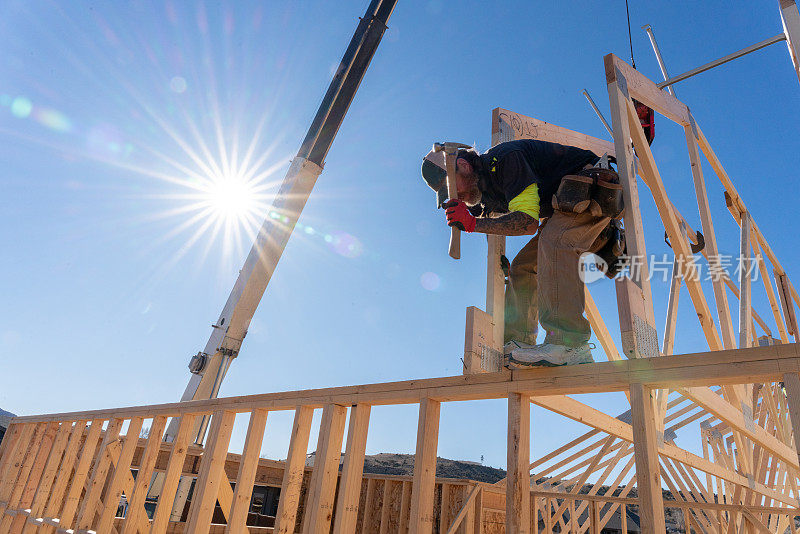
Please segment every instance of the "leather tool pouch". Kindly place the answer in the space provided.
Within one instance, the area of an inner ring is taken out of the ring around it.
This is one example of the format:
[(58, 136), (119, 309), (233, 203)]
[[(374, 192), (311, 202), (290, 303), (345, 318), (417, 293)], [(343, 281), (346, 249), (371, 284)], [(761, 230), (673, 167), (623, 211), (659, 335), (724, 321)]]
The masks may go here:
[(623, 192), (617, 173), (611, 169), (595, 167), (579, 171), (577, 175), (567, 175), (563, 177), (558, 189), (552, 200), (553, 208), (560, 211), (570, 213), (582, 213), (588, 209), (591, 214), (596, 217), (609, 217), (613, 219), (621, 217), (624, 211)]
[(591, 190), (593, 186), (593, 180), (591, 177), (578, 175), (566, 175), (562, 178), (557, 191), (552, 198), (552, 206), (556, 210), (568, 213), (583, 213), (589, 206), (591, 198)]
[(608, 268), (605, 273), (608, 278), (614, 278), (624, 266), (622, 259), (627, 253), (627, 249), (625, 239), (625, 233), (620, 221), (616, 219), (612, 219), (601, 235), (607, 236), (608, 240), (604, 246), (598, 251), (595, 254), (607, 264)]

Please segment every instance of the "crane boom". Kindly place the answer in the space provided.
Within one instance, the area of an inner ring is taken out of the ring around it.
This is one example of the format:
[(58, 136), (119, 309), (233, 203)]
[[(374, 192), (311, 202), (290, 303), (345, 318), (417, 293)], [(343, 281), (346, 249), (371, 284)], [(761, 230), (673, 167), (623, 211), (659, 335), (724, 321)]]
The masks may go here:
[[(372, 0), (365, 14), (360, 21), (302, 144), (291, 164), (268, 213), (278, 212), (280, 219), (267, 216), (263, 223), (204, 349), (189, 362), (192, 375), (180, 401), (215, 398), (232, 360), (237, 356), (254, 314), (305, 204), (323, 167), (326, 156), (382, 37), (397, 0)], [(195, 444), (202, 445), (209, 418), (204, 417), (196, 423), (192, 436)], [(171, 441), (177, 432), (180, 419), (173, 418), (165, 435), (165, 441)]]

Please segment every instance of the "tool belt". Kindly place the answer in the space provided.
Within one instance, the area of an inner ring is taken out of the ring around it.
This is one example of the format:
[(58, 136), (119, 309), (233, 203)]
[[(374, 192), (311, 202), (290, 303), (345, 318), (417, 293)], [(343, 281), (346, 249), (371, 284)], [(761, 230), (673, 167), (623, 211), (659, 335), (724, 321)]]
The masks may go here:
[(618, 174), (614, 170), (597, 167), (593, 167), (579, 171), (576, 175), (567, 175), (563, 177), (557, 191), (552, 199), (552, 205), (555, 210), (570, 213), (582, 213), (588, 210), (594, 217), (608, 217), (616, 219), (621, 217), (624, 210), (623, 193)]

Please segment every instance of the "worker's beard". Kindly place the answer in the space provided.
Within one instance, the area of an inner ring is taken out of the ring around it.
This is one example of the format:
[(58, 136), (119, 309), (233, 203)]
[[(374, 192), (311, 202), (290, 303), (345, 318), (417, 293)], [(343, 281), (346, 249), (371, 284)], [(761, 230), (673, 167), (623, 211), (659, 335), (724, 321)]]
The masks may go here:
[(482, 194), (479, 188), (476, 185), (465, 194), (462, 199), (467, 206), (473, 207), (479, 204), (482, 198)]

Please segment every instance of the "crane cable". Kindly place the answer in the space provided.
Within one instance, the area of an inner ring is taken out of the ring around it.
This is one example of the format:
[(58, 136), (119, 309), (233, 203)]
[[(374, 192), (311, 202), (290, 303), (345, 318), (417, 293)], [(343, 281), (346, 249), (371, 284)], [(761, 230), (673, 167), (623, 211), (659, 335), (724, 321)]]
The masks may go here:
[(630, 19), (629, 9), (628, 4), (628, 0), (625, 0), (628, 30), (629, 38), (629, 42), (631, 58), (631, 62), (634, 69), (636, 69), (633, 48), (632, 43), (632, 39)]

